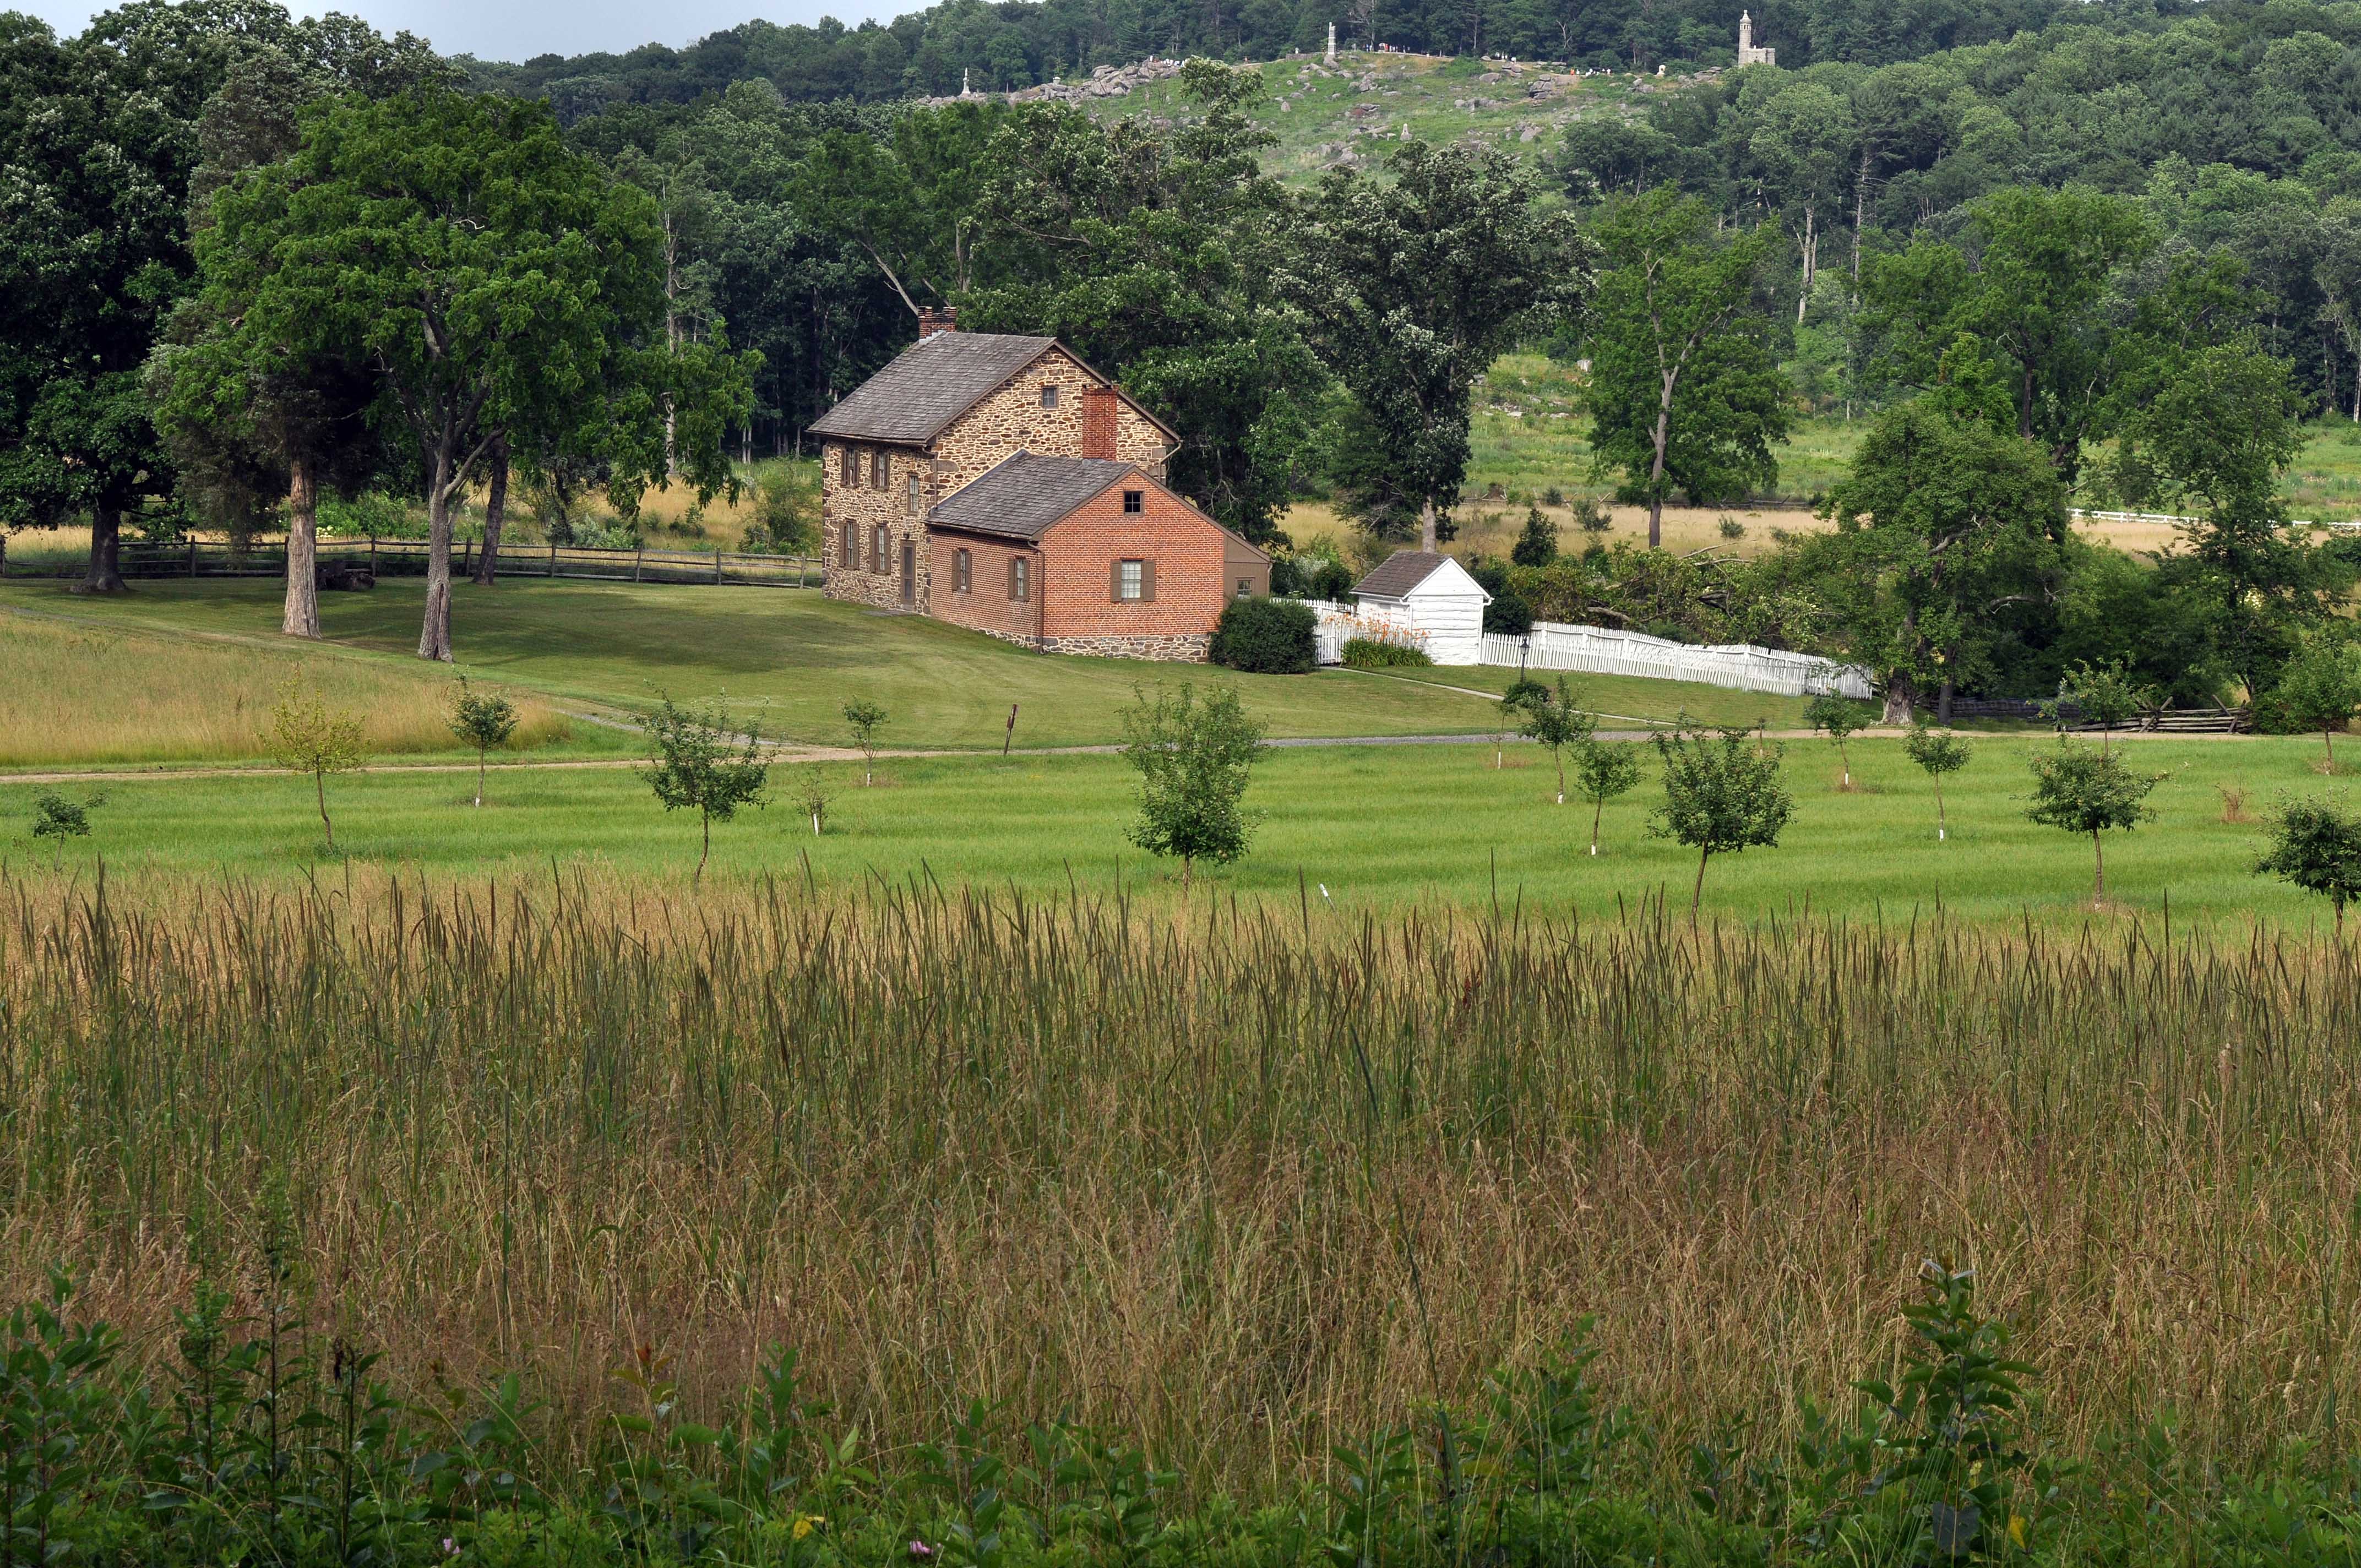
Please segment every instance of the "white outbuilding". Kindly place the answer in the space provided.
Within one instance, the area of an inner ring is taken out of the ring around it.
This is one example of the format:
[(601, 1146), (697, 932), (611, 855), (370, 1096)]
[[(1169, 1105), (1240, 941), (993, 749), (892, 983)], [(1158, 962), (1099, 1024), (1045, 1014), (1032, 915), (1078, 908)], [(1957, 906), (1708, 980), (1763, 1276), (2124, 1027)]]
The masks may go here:
[(1440, 553), (1400, 551), (1366, 576), (1354, 590), (1362, 615), (1404, 626), (1417, 637), (1433, 663), (1439, 665), (1472, 665), (1480, 662), (1483, 612), (1491, 597), (1458, 562)]

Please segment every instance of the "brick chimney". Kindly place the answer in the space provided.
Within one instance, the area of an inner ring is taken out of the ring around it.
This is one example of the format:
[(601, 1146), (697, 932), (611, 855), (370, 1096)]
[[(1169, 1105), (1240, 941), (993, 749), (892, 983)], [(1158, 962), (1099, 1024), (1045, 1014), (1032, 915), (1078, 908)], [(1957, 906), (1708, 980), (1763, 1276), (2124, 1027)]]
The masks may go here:
[(1090, 386), (1082, 391), (1081, 454), (1082, 457), (1112, 460), (1116, 458), (1117, 394), (1111, 387)]
[(932, 307), (920, 307), (918, 312), (919, 328), (919, 341), (923, 342), (939, 334), (956, 331), (955, 307), (945, 306), (939, 309)]

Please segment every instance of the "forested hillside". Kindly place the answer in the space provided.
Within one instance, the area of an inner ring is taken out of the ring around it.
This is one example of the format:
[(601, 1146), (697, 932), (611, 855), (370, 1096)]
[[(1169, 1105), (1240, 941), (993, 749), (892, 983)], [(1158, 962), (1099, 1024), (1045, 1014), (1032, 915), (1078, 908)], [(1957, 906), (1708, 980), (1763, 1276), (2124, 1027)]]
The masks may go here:
[(1739, 12), (1751, 3), (1759, 32), (1790, 68), (1835, 60), (1875, 66), (1951, 48), (2005, 39), (2064, 16), (2109, 22), (2197, 11), (2193, 5), (2066, 5), (2058, 0), (1244, 0), (1227, 5), (1217, 0), (945, 0), (887, 24), (785, 26), (753, 20), (679, 49), (652, 44), (625, 55), (543, 56), (520, 65), (469, 62), (479, 85), (549, 98), (569, 120), (619, 104), (686, 103), (741, 81), (765, 80), (787, 100), (877, 102), (959, 93), (964, 80), (979, 90), (1009, 90), (1151, 55), (1202, 55), (1237, 62), (1321, 48), (1333, 23), (1342, 47), (1444, 54), (1501, 54), (1646, 71), (1662, 63), (1732, 64)]

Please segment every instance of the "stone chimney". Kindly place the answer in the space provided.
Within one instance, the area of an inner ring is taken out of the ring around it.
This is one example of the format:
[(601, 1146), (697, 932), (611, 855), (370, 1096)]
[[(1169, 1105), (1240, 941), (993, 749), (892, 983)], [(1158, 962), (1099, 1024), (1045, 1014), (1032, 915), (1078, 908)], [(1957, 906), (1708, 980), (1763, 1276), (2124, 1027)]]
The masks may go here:
[(923, 342), (939, 334), (956, 331), (955, 307), (944, 306), (939, 309), (929, 307), (921, 307), (918, 312), (919, 341)]
[(1114, 460), (1116, 456), (1117, 394), (1111, 387), (1090, 386), (1084, 389), (1082, 395), (1081, 455), (1085, 458)]

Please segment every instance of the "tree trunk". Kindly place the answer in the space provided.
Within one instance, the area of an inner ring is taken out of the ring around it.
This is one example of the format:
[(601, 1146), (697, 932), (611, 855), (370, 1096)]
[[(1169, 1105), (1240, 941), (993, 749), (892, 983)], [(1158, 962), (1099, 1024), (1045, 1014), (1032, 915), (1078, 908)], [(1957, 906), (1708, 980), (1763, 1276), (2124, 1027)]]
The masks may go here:
[(2332, 778), (2334, 774), (2334, 769), (2332, 729), (2324, 724), (2323, 729), (2323, 742), (2326, 752), (2325, 773)]
[(480, 808), (482, 802), (485, 779), (486, 762), (488, 748), (479, 745), (479, 761), (478, 780), (474, 803), (475, 808)]
[(710, 832), (710, 817), (708, 813), (701, 815), (702, 839), (700, 858), (693, 876), (693, 886), (701, 884), (701, 875), (709, 856)]
[(452, 460), (447, 451), (435, 453), (433, 484), (429, 498), (430, 529), (427, 581), (421, 638), (417, 652), (420, 658), (449, 663), (453, 660), (450, 629), (451, 570), (449, 553), (453, 532), (451, 501), (455, 480), (451, 471)]
[(1600, 819), (1603, 813), (1603, 795), (1595, 800), (1594, 818), (1589, 852), (1595, 858), (1598, 851), (1598, 844)]
[(1915, 705), (1915, 695), (1906, 677), (1898, 672), (1889, 676), (1881, 722), (1886, 725), (1908, 726), (1911, 722)]
[(1702, 885), (1710, 851), (1701, 848), (1698, 866), (1693, 889), (1692, 908), (1691, 912), (1693, 928), (1697, 923), (1701, 901)]
[(1948, 674), (1940, 685), (1938, 698), (1938, 723), (1948, 729), (1951, 723), (1952, 700), (1954, 693), (1954, 682)]
[(1799, 326), (1805, 323), (1809, 296), (1816, 273), (1817, 245), (1816, 213), (1813, 206), (1806, 205), (1806, 228), (1802, 245), (1801, 279), (1796, 322)]
[(2094, 828), (2092, 832), (2094, 852), (2094, 884), (2093, 902), (2094, 905), (2103, 903), (2104, 889), (2103, 881), (2103, 853), (2100, 831)]
[(1557, 784), (1556, 804), (1562, 806), (1565, 802), (1565, 784), (1562, 750), (1553, 748), (1556, 757)]
[(472, 579), (478, 586), (491, 587), (496, 583), (497, 560), (504, 521), (510, 473), (510, 451), (505, 438), (494, 443), (489, 455), (490, 466), (486, 503), (485, 529), (480, 557)]
[(1421, 510), (1421, 550), (1433, 554), (1438, 548), (1438, 521), (1437, 509), (1431, 496), (1422, 504)]
[(327, 851), (334, 853), (333, 826), (324, 799), (324, 773), (315, 770), (314, 774), (316, 801), (323, 820)]
[(120, 509), (107, 503), (95, 507), (93, 517), (91, 552), (85, 577), (74, 591), (84, 593), (114, 593), (125, 591), (126, 586), (119, 571)]
[(1853, 784), (1850, 773), (1849, 749), (1843, 738), (1839, 738), (1843, 788), (1849, 792)]
[(317, 640), (322, 636), (318, 607), (316, 484), (308, 457), (299, 457), (291, 462), (288, 499), (289, 521), (286, 551), (286, 580), (281, 628), (283, 635)]
[(1938, 813), (1938, 843), (1947, 840), (1947, 822), (1944, 800), (1939, 773), (1933, 776)]
[(1669, 431), (1669, 418), (1676, 379), (1676, 373), (1664, 377), (1657, 420), (1653, 434), (1653, 453), (1650, 480), (1649, 549), (1661, 549), (1661, 524), (1663, 486)]

